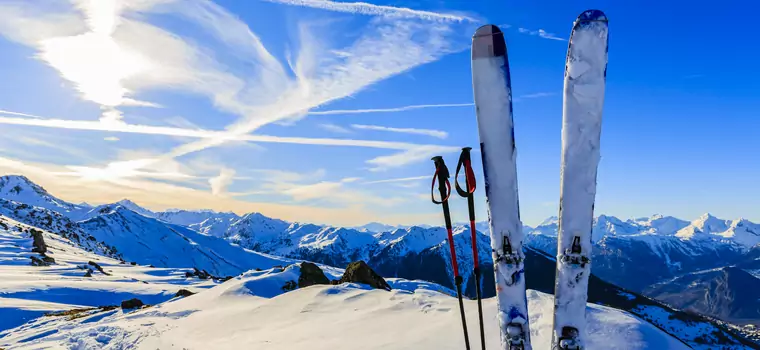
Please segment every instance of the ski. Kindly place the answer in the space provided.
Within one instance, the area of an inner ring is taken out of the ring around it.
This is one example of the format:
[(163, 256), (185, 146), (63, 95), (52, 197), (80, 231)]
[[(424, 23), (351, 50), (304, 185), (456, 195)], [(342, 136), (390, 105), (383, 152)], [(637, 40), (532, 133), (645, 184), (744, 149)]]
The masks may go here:
[(491, 239), (491, 245), (495, 277), (501, 345), (501, 349), (518, 350), (531, 350), (530, 336), (524, 272), (523, 232), (519, 212), (514, 134), (513, 125), (511, 85), (506, 45), (502, 31), (495, 25), (486, 25), (477, 29), (472, 40), (472, 70), (473, 88), (478, 127)]
[(565, 71), (561, 163), (561, 177), (557, 265), (552, 343), (552, 349), (584, 349), (586, 325), (585, 312), (591, 263), (591, 236), (598, 164), (600, 157), (600, 137), (606, 73), (608, 38), (608, 22), (604, 13), (597, 10), (590, 10), (582, 13), (574, 23), (568, 47)]

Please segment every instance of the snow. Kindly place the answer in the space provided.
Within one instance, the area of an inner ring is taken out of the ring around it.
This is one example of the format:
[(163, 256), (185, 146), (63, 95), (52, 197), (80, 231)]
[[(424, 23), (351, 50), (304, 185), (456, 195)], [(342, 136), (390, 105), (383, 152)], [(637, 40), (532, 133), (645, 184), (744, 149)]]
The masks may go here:
[(607, 60), (608, 31), (606, 18), (600, 11), (587, 11), (580, 16), (573, 29), (568, 50), (564, 88), (564, 96), (562, 138), (560, 204), (556, 292), (554, 333), (553, 347), (560, 338), (564, 327), (573, 327), (580, 333), (577, 340), (582, 348), (586, 341), (586, 321), (584, 315), (591, 264), (577, 265), (564, 264), (559, 257), (572, 248), (575, 238), (579, 236), (580, 254), (590, 259), (592, 246), (592, 226), (598, 164), (600, 157), (600, 140)]
[[(193, 289), (212, 287), (213, 282), (185, 278), (185, 272), (192, 270), (172, 268), (165, 269), (131, 265), (83, 250), (71, 242), (57, 235), (43, 230), (43, 237), (48, 248), (47, 255), (55, 259), (55, 264), (48, 267), (38, 267), (29, 265), (29, 257), (37, 254), (31, 252), (32, 241), (27, 232), (29, 226), (2, 216), (0, 220), (8, 229), (0, 228), (0, 314), (0, 330), (17, 326), (34, 317), (39, 317), (45, 312), (77, 308), (119, 304), (123, 300), (136, 297), (146, 302), (155, 303), (166, 301), (180, 288)], [(87, 264), (91, 260), (102, 266), (110, 276), (104, 275)], [(94, 270), (92, 277), (83, 277), (88, 267)]]
[(257, 268), (269, 268), (275, 265), (284, 265), (293, 261), (248, 250), (217, 237), (207, 235), (179, 226), (167, 224), (158, 220), (140, 215), (130, 210), (118, 206), (111, 211), (79, 223), (78, 224), (98, 240), (117, 247), (124, 259), (161, 267), (196, 267), (218, 276), (236, 275), (247, 270)]
[(90, 209), (87, 207), (75, 205), (59, 199), (49, 194), (45, 189), (29, 180), (27, 177), (18, 175), (8, 175), (0, 177), (0, 198), (18, 202), (33, 206), (49, 209), (65, 215), (77, 216), (80, 212)]
[[(394, 281), (394, 288), (403, 284), (406, 288), (387, 291), (370, 289), (366, 286), (355, 284), (332, 286), (321, 285), (284, 292), (281, 287), (285, 281), (297, 279), (298, 266), (290, 266), (286, 268), (248, 273), (189, 297), (171, 299), (141, 310), (127, 311), (119, 309), (102, 312), (95, 311), (85, 312), (78, 318), (48, 316), (39, 318), (0, 333), (0, 346), (21, 349), (73, 348), (80, 349), (165, 349), (172, 348), (227, 349), (301, 349), (328, 350), (357, 349), (462, 349), (462, 339), (456, 298), (430, 289), (430, 284), (411, 281)], [(590, 327), (593, 331), (589, 338), (588, 349), (689, 349), (684, 345), (655, 327), (627, 313), (601, 306), (589, 305), (588, 310)], [(549, 348), (550, 338), (552, 296), (529, 290), (531, 321), (536, 327), (532, 335), (536, 348)], [(494, 298), (484, 300), (486, 344), (487, 348), (498, 348), (499, 341)], [(465, 305), (469, 325), (477, 324), (476, 301), (466, 300)], [(468, 329), (474, 346), (478, 347), (477, 326)]]

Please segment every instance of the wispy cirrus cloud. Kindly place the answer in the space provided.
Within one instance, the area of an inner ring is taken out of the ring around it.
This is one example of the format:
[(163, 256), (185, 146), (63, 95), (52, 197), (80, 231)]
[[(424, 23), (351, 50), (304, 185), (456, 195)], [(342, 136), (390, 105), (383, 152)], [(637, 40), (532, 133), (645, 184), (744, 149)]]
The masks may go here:
[(265, 1), (295, 6), (300, 6), (332, 11), (375, 16), (383, 16), (395, 18), (406, 18), (441, 21), (477, 21), (474, 19), (464, 15), (450, 14), (418, 10), (407, 8), (378, 5), (362, 2), (340, 2), (325, 0), (265, 0)]
[(349, 134), (353, 132), (352, 131), (344, 127), (335, 124), (329, 123), (322, 123), (317, 125), (319, 126), (318, 127), (324, 130), (335, 133)]
[(425, 176), (406, 177), (404, 178), (395, 178), (391, 179), (379, 180), (364, 182), (364, 184), (380, 184), (384, 183), (405, 182), (416, 181), (424, 179), (432, 179), (432, 175), (427, 175)]
[(557, 36), (553, 33), (550, 33), (544, 30), (545, 29), (532, 30), (520, 27), (519, 29), (518, 27), (518, 32), (529, 35), (536, 36), (546, 39), (554, 40), (559, 41), (566, 41), (568, 40)]
[[(71, 160), (67, 166), (55, 169), (50, 181), (69, 182), (83, 181), (114, 185), (108, 193), (121, 189), (123, 198), (137, 191), (145, 196), (145, 189), (176, 189), (154, 193), (172, 193), (179, 203), (200, 202), (214, 203), (218, 209), (237, 203), (222, 195), (229, 181), (241, 178), (241, 168), (234, 176), (158, 168), (191, 154), (241, 141), (377, 148), (397, 151), (366, 161), (376, 169), (390, 169), (427, 158), (429, 154), (453, 151), (459, 147), (382, 141), (261, 135), (254, 134), (263, 126), (308, 117), (311, 111), (356, 94), (377, 83), (467, 48), (472, 17), (361, 3), (340, 3), (329, 1), (273, 1), (277, 3), (312, 9), (371, 16), (369, 24), (358, 29), (350, 39), (333, 37), (323, 22), (297, 22), (284, 59), (275, 56), (254, 31), (236, 16), (213, 2), (202, 0), (146, 0), (123, 2), (103, 0), (72, 0), (73, 5), (66, 3), (17, 2), (0, 5), (0, 34), (36, 50), (35, 58), (52, 68), (75, 89), (81, 100), (101, 106), (100, 120), (69, 120), (40, 118), (17, 112), (7, 113), (0, 117), (0, 123), (59, 129), (169, 136), (181, 143), (159, 153), (99, 161), (93, 165)], [(207, 99), (218, 112), (237, 119), (218, 130), (190, 127), (166, 127), (166, 121), (141, 124), (127, 123), (129, 107), (172, 108), (169, 104), (144, 100), (146, 91), (180, 92)], [(204, 40), (176, 32), (177, 27), (194, 27)], [(172, 17), (184, 25), (161, 27), (161, 19)], [(396, 108), (392, 111), (445, 106), (416, 105)], [(329, 181), (349, 188), (353, 181)], [(199, 182), (207, 193), (203, 196), (195, 191)], [(320, 111), (324, 114), (349, 114), (344, 111)], [(380, 110), (363, 110), (355, 113), (376, 113)], [(152, 199), (164, 205), (169, 199)], [(91, 193), (92, 198), (101, 198), (103, 194)], [(166, 179), (181, 181), (167, 184)]]
[(422, 146), (400, 152), (392, 155), (382, 156), (371, 159), (366, 162), (372, 166), (368, 169), (371, 171), (382, 171), (418, 162), (429, 159), (434, 156), (449, 153), (460, 151), (461, 147), (437, 146), (431, 146)]
[(429, 129), (411, 128), (402, 128), (390, 127), (374, 125), (352, 124), (351, 127), (355, 129), (366, 130), (370, 130), (400, 133), (423, 135), (444, 139), (448, 137), (448, 133), (444, 131), (438, 130)]
[(310, 115), (330, 115), (351, 114), (374, 113), (387, 113), (408, 111), (417, 109), (436, 108), (463, 107), (469, 107), (474, 106), (474, 103), (457, 103), (455, 104), (434, 104), (412, 105), (399, 107), (387, 108), (364, 109), (342, 110), (311, 111), (307, 113)]
[(0, 124), (22, 125), (61, 129), (82, 130), (114, 132), (153, 135), (159, 135), (205, 139), (223, 139), (227, 142), (234, 141), (241, 141), (271, 143), (287, 143), (309, 145), (342, 146), (349, 146), (401, 150), (406, 150), (421, 147), (428, 147), (433, 145), (424, 145), (401, 142), (348, 139), (314, 138), (241, 134), (224, 131), (211, 131), (211, 130), (129, 124), (121, 122), (111, 122), (51, 119), (43, 119), (39, 118), (31, 119), (0, 116)]

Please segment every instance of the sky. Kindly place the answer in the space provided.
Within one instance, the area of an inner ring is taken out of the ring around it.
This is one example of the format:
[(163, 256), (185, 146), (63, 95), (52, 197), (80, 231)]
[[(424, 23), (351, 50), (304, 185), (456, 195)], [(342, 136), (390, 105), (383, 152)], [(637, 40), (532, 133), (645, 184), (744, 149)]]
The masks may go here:
[[(341, 225), (357, 225), (373, 221), (394, 224), (442, 224), (440, 208), (429, 201), (434, 155), (441, 155), (454, 168), (461, 147), (478, 145), (471, 84), (469, 43), (473, 31), (482, 24), (498, 24), (506, 34), (512, 79), (521, 217), (525, 224), (536, 225), (558, 212), (563, 72), (568, 37), (574, 18), (586, 8), (600, 8), (610, 17), (610, 44), (596, 212), (626, 218), (665, 214), (691, 220), (708, 211), (719, 217), (760, 220), (759, 155), (760, 74), (750, 43), (756, 41), (751, 16), (760, 5), (748, 4), (704, 7), (650, 2), (476, 1), (378, 1), (359, 3), (318, 0), (122, 0), (0, 1), (0, 174), (24, 174), (64, 200), (94, 204), (108, 203), (126, 198), (153, 210), (176, 208), (260, 213), (288, 220)], [(453, 220), (466, 221), (465, 199), (452, 198)], [(487, 219), (482, 185), (476, 193), (477, 220)], [(483, 184), (478, 152), (473, 154), (474, 168)]]

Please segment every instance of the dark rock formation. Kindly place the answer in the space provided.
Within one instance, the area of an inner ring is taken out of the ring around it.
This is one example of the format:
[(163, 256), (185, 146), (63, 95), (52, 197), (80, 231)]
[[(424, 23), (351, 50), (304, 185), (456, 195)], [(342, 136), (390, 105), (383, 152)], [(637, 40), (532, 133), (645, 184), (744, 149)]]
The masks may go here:
[(140, 300), (136, 298), (132, 299), (126, 300), (121, 302), (121, 308), (124, 309), (129, 309), (142, 308), (145, 304)]
[(301, 263), (300, 274), (298, 281), (298, 287), (302, 288), (317, 284), (330, 284), (330, 280), (326, 277), (322, 270), (315, 264), (308, 262)]
[(196, 294), (196, 293), (190, 291), (185, 289), (180, 289), (175, 295), (175, 297), (185, 297), (190, 296)]
[(351, 282), (365, 284), (377, 289), (382, 289), (390, 291), (392, 289), (385, 280), (368, 266), (363, 260), (353, 262), (348, 265), (344, 274), (340, 279), (340, 283)]
[(104, 271), (102, 267), (98, 264), (92, 261), (88, 261), (88, 263), (91, 267), (92, 266), (100, 272), (104, 274), (105, 275), (110, 275), (110, 274)]
[(33, 239), (33, 243), (34, 249), (33, 247), (32, 251), (38, 253), (43, 254), (47, 251), (47, 247), (42, 234), (42, 231), (37, 230), (33, 228), (29, 231)]

